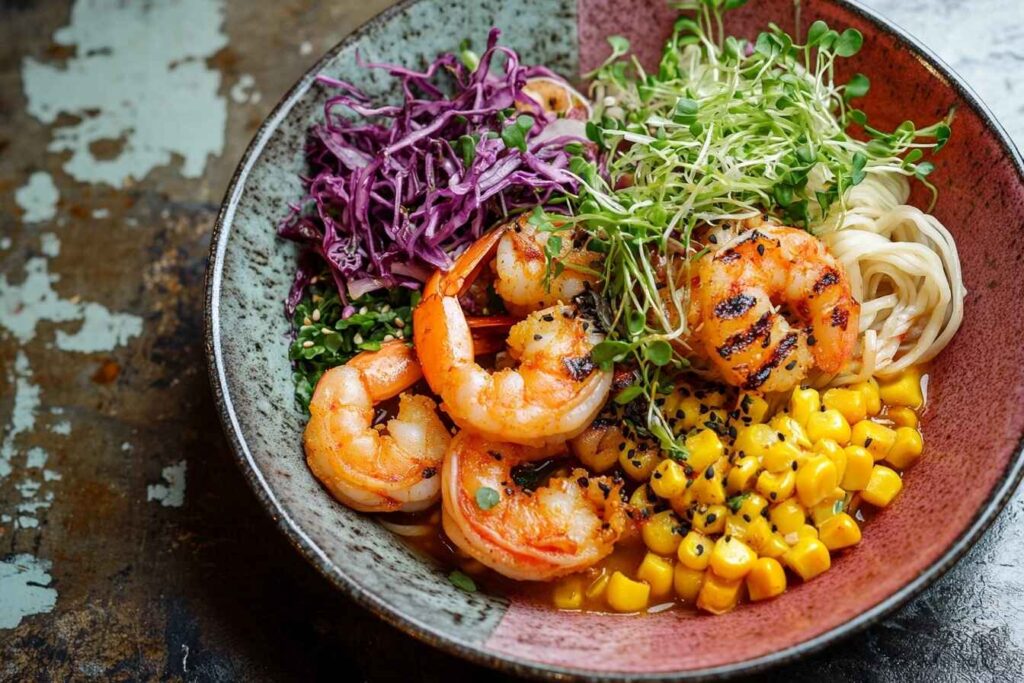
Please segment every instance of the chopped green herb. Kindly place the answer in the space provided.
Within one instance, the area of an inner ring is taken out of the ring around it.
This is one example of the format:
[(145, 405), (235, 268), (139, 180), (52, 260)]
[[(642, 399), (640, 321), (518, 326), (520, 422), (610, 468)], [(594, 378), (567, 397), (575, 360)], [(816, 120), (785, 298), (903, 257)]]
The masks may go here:
[(475, 581), (470, 577), (464, 573), (458, 570), (453, 570), (448, 576), (449, 582), (457, 588), (466, 592), (475, 592), (477, 588)]
[(477, 489), (475, 495), (476, 502), (479, 508), (483, 510), (489, 510), (496, 506), (500, 501), (500, 494), (495, 490), (489, 487), (484, 486)]

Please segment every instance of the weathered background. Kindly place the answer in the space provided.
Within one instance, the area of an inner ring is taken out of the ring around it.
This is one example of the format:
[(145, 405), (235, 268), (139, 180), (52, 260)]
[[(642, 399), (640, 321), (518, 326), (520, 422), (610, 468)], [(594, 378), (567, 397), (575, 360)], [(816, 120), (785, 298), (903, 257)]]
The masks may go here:
[[(280, 95), (326, 49), (389, 4), (389, 0), (248, 2), (244, 0), (63, 0), (48, 2), (0, 1), (0, 463), (0, 680), (139, 679), (202, 680), (331, 678), (422, 681), (502, 678), (429, 649), (385, 625), (341, 596), (291, 549), (259, 508), (226, 450), (209, 396), (201, 346), (202, 288), (210, 230), (231, 171), (258, 124)], [(944, 579), (896, 616), (813, 658), (777, 672), (785, 680), (944, 680), (1020, 678), (1024, 665), (1023, 501), (1018, 497), (980, 544)], [(922, 38), (973, 84), (1018, 142), (1024, 144), (1024, 95), (1015, 79), (1024, 65), (1024, 3), (1014, 0), (869, 0), (873, 5)]]

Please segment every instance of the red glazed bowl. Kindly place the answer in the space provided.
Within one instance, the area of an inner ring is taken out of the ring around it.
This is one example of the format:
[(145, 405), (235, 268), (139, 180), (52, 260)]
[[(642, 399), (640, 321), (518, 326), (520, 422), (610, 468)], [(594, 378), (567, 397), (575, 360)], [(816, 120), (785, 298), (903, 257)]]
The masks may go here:
[[(691, 679), (747, 673), (809, 653), (884, 617), (938, 578), (958, 560), (991, 523), (1021, 480), (1024, 405), (1024, 172), (1020, 156), (983, 104), (943, 63), (911, 37), (858, 5), (840, 0), (804, 0), (797, 14), (793, 0), (755, 0), (728, 15), (727, 32), (752, 38), (770, 21), (791, 31), (822, 18), (834, 27), (857, 27), (865, 37), (864, 50), (842, 64), (840, 78), (859, 71), (871, 76), (872, 90), (863, 107), (878, 126), (893, 128), (906, 118), (925, 125), (956, 109), (952, 136), (931, 178), (941, 191), (934, 212), (957, 238), (968, 295), (963, 327), (931, 367), (927, 410), (923, 418), (926, 453), (906, 474), (902, 495), (864, 527), (860, 545), (834, 557), (832, 570), (774, 600), (741, 607), (721, 617), (707, 617), (675, 610), (641, 617), (559, 612), (512, 599), (454, 594), (441, 573), (373, 531), (366, 520), (333, 504), (304, 470), (298, 443), (299, 415), (270, 428), (277, 414), (261, 404), (284, 380), (265, 381), (284, 355), (283, 344), (264, 349), (243, 339), (262, 316), (279, 316), (292, 256), (278, 258), (270, 252), (284, 248), (264, 238), (288, 193), (275, 189), (296, 162), (303, 124), (325, 97), (311, 85), (311, 74), (336, 69), (353, 47), (371, 47), (385, 40), (420, 41), (422, 7), (433, 5), (453, 27), (437, 40), (437, 51), (451, 47), (450, 35), (464, 36), (459, 12), (485, 12), (484, 21), (516, 23), (513, 12), (548, 11), (549, 5), (533, 0), (506, 1), (502, 10), (479, 9), (469, 0), (451, 3), (404, 1), (338, 46), (306, 75), (264, 124), (238, 169), (217, 225), (208, 288), (208, 348), (215, 391), (229, 438), (253, 487), (290, 539), (332, 582), (390, 622), (424, 640), (470, 659), (516, 672), (560, 679)], [(606, 35), (626, 35), (647, 64), (655, 62), (676, 15), (663, 0), (557, 0), (561, 10), (544, 15), (554, 33), (574, 36), (570, 63), (587, 73), (607, 55)], [(392, 569), (407, 585), (373, 583)], [(530, 46), (517, 44), (515, 28), (505, 36), (530, 59)], [(919, 206), (928, 202), (922, 192), (911, 199)], [(261, 253), (254, 245), (262, 239), (270, 245)]]

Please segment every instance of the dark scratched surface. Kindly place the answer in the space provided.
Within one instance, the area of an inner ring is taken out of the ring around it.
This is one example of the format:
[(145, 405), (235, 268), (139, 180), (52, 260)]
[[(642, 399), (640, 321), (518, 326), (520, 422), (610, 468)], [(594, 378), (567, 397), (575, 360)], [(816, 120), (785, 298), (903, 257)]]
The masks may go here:
[[(227, 451), (210, 398), (202, 350), (202, 284), (214, 215), (236, 161), (271, 105), (318, 55), (390, 2), (195, 0), (157, 2), (8, 0), (0, 3), (0, 316), (0, 582), (0, 680), (361, 680), (444, 681), (506, 678), (430, 649), (381, 622), (337, 592), (295, 553), (260, 508)], [(800, 681), (1019, 680), (1024, 670), (1023, 503), (1018, 495), (980, 543), (947, 576), (894, 616), (804, 661), (773, 671), (772, 678)], [(1024, 125), (1005, 61), (1024, 53), (1024, 16), (1015, 0), (983, 0), (968, 8), (937, 0), (930, 2), (876, 2), (969, 75), (1015, 135)], [(151, 99), (134, 108), (125, 96), (132, 92)], [(999, 77), (984, 65), (1002, 61)], [(64, 101), (73, 113), (53, 112)]]

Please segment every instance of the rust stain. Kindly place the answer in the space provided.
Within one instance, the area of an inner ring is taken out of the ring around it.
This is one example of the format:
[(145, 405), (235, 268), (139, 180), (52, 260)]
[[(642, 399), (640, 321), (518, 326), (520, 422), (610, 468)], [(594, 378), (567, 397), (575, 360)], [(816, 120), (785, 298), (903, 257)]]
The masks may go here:
[(123, 153), (127, 141), (123, 138), (105, 138), (95, 140), (89, 144), (89, 151), (96, 160), (101, 161), (107, 161), (115, 159)]
[(221, 71), (225, 74), (233, 74), (237, 73), (240, 56), (236, 51), (229, 47), (224, 47), (206, 59), (206, 65), (211, 68), (217, 69)]
[(109, 384), (115, 381), (119, 376), (121, 369), (120, 365), (113, 359), (105, 359), (92, 377), (92, 381), (99, 384)]

